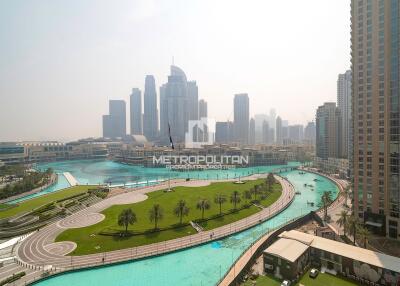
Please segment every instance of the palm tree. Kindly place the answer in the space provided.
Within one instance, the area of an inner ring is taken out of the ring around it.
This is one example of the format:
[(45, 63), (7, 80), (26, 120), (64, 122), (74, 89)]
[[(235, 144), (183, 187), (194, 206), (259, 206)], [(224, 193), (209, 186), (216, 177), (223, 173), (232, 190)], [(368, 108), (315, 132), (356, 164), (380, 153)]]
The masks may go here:
[(363, 242), (364, 246), (364, 248), (367, 248), (367, 243), (369, 238), (371, 234), (369, 230), (365, 227), (363, 226), (359, 226), (357, 229), (357, 233), (359, 237), (360, 237)]
[(222, 203), (223, 205), (226, 201), (226, 197), (221, 194), (217, 194), (214, 199), (214, 202), (219, 205), (219, 210), (221, 216), (222, 213)]
[(324, 191), (321, 197), (321, 201), (319, 205), (324, 208), (324, 221), (326, 221), (328, 216), (327, 209), (328, 211), (328, 207), (332, 202), (333, 201), (331, 196), (331, 192), (327, 191)]
[(204, 219), (204, 211), (209, 209), (210, 208), (210, 204), (208, 200), (206, 199), (200, 199), (197, 203), (196, 207), (202, 211), (202, 219)]
[(124, 226), (125, 228), (125, 234), (127, 234), (128, 224), (132, 225), (137, 221), (136, 214), (130, 209), (125, 209), (119, 214), (118, 219), (118, 225), (120, 226)]
[(275, 178), (273, 174), (271, 173), (269, 173), (267, 177), (268, 190), (271, 191), (271, 188), (272, 186), (275, 182)]
[(252, 194), (251, 194), (250, 190), (245, 190), (242, 195), (244, 199), (246, 202), (246, 204), (248, 200), (252, 198)]
[(163, 210), (159, 204), (154, 204), (152, 208), (149, 211), (149, 219), (152, 223), (154, 220), (155, 225), (154, 229), (157, 229), (158, 221), (163, 219)]
[(339, 220), (338, 218), (336, 222), (340, 227), (343, 227), (343, 232), (345, 236), (346, 234), (346, 233), (348, 225), (349, 215), (347, 211), (342, 210), (340, 214)]
[(355, 245), (356, 241), (357, 230), (359, 227), (360, 223), (358, 217), (356, 217), (353, 215), (348, 218), (348, 224), (347, 228), (350, 234), (351, 233), (353, 236), (353, 245)]
[(260, 192), (260, 189), (258, 185), (254, 186), (254, 189), (253, 187), (251, 191), (254, 195), (254, 201), (257, 201), (257, 196)]
[(180, 224), (182, 224), (182, 220), (183, 216), (187, 216), (189, 212), (189, 209), (186, 204), (185, 200), (180, 200), (176, 205), (173, 212), (180, 220)]
[(240, 195), (238, 191), (234, 191), (232, 194), (230, 199), (231, 203), (235, 204), (234, 205), (234, 209), (236, 210), (237, 203), (240, 203), (241, 199), (240, 200)]
[(343, 205), (348, 206), (347, 203), (348, 197), (350, 193), (351, 186), (349, 184), (347, 187), (346, 185), (346, 189), (345, 187), (343, 191), (345, 198), (345, 204)]

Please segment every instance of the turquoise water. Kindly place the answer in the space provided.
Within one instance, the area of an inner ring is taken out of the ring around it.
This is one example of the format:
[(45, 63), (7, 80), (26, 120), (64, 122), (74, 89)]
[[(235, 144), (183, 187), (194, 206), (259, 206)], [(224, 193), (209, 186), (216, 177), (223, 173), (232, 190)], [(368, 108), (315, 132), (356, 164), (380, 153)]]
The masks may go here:
[[(291, 171), (280, 174), (288, 179), (301, 194), (296, 196), (292, 204), (284, 211), (270, 220), (250, 229), (221, 240), (177, 252), (156, 257), (109, 266), (68, 273), (45, 280), (36, 284), (42, 286), (70, 286), (91, 285), (100, 286), (113, 285), (117, 286), (146, 285), (152, 286), (167, 285), (215, 285), (233, 263), (253, 242), (270, 229), (281, 225), (289, 220), (305, 214), (316, 209), (323, 191), (331, 191), (335, 197), (338, 191), (336, 184), (321, 176), (309, 173), (302, 175), (297, 171)], [(314, 207), (309, 206), (306, 201), (315, 203)], [(313, 185), (305, 188), (304, 184)]]
[(265, 166), (233, 169), (229, 170), (212, 170), (187, 172), (169, 171), (165, 168), (145, 168), (141, 166), (134, 166), (106, 160), (75, 160), (71, 161), (54, 162), (45, 164), (38, 164), (38, 169), (45, 170), (52, 167), (57, 172), (70, 172), (80, 184), (100, 184), (107, 183), (113, 185), (127, 184), (134, 182), (145, 182), (153, 180), (167, 180), (169, 177), (174, 178), (212, 179), (221, 179), (232, 178), (240, 176), (246, 176), (253, 173), (267, 172), (273, 169), (289, 166), (298, 166), (299, 164), (295, 162), (291, 162), (286, 165)]
[(235, 178), (241, 176), (246, 176), (255, 173), (264, 173), (284, 167), (291, 166), (299, 166), (298, 162), (290, 162), (286, 165), (262, 166), (258, 167), (242, 168), (227, 170), (214, 170), (186, 172), (170, 171), (165, 168), (145, 168), (141, 166), (136, 166), (128, 165), (106, 160), (71, 160), (69, 161), (64, 161), (38, 164), (36, 168), (43, 171), (52, 168), (58, 175), (58, 182), (51, 186), (35, 194), (25, 196), (9, 202), (10, 204), (17, 203), (36, 197), (66, 188), (70, 186), (62, 173), (69, 172), (77, 180), (79, 184), (109, 184), (113, 186), (127, 185), (125, 187), (133, 188), (148, 185), (157, 184), (158, 182), (168, 180), (168, 178), (214, 179), (220, 179)]

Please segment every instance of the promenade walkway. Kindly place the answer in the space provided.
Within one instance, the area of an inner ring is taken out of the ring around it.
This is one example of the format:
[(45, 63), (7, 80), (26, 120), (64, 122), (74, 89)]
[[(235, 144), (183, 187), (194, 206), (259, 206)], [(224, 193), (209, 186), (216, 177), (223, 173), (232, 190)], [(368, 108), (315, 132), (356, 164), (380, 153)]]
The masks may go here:
[[(165, 185), (160, 185), (148, 187), (118, 195), (111, 197), (62, 220), (46, 227), (35, 233), (23, 242), (18, 248), (16, 252), (19, 265), (32, 268), (36, 270), (42, 270), (51, 267), (53, 273), (56, 272), (100, 265), (135, 259), (166, 253), (223, 238), (237, 232), (244, 230), (260, 223), (276, 215), (288, 206), (292, 201), (295, 195), (293, 186), (287, 181), (280, 177), (276, 176), (276, 178), (282, 185), (282, 194), (278, 200), (270, 206), (253, 215), (239, 221), (208, 231), (203, 231), (197, 234), (153, 244), (101, 253), (81, 256), (65, 256), (75, 248), (74, 242), (54, 242), (57, 235), (67, 228), (74, 227), (79, 227), (83, 224), (87, 225), (100, 221), (102, 218), (96, 214), (114, 204), (127, 204), (146, 199), (146, 193), (161, 189), (165, 189)], [(192, 181), (186, 182), (181, 180), (171, 181), (171, 187), (180, 185), (193, 186), (210, 184), (210, 181)], [(249, 179), (257, 179), (256, 175)], [(32, 279), (38, 279), (41, 277), (35, 277)]]
[(71, 173), (68, 172), (64, 172), (63, 174), (66, 179), (70, 185), (71, 186), (75, 186), (79, 184), (79, 182), (74, 178), (76, 177), (73, 177)]

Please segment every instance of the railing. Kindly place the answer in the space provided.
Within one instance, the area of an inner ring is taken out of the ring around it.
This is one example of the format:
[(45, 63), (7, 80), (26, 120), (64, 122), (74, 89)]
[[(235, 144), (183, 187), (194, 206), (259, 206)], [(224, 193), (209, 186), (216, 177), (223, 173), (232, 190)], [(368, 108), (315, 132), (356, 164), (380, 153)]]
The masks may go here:
[(293, 185), (285, 179), (282, 181), (290, 186), (287, 192), (282, 195), (275, 203), (270, 206), (251, 216), (236, 222), (209, 231), (205, 231), (192, 236), (180, 238), (170, 241), (166, 241), (159, 243), (106, 253), (101, 253), (91, 257), (89, 262), (85, 256), (75, 257), (71, 257), (70, 263), (66, 263), (66, 258), (43, 260), (43, 266), (33, 265), (19, 261), (18, 264), (30, 269), (43, 271), (45, 265), (56, 264), (60, 266), (50, 269), (48, 277), (38, 276), (24, 282), (29, 284), (42, 279), (65, 272), (68, 272), (91, 267), (96, 267), (127, 262), (125, 261), (141, 259), (145, 257), (156, 256), (211, 242), (245, 230), (255, 226), (275, 216), (288, 207), (295, 197)]

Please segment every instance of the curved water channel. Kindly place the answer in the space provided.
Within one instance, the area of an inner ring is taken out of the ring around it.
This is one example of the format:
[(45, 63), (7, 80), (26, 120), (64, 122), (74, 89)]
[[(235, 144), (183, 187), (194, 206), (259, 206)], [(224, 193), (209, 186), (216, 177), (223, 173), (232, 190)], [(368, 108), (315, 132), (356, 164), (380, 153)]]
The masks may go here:
[[(331, 191), (335, 197), (339, 190), (334, 183), (324, 177), (310, 173), (301, 174), (295, 170), (282, 173), (280, 174), (287, 178), (301, 194), (297, 196), (291, 205), (281, 213), (273, 218), (257, 226), (242, 232), (214, 242), (164, 255), (114, 265), (71, 272), (40, 281), (34, 285), (47, 286), (51, 285), (64, 286), (94, 285), (99, 286), (113, 285), (117, 286), (140, 285), (147, 285), (151, 286), (160, 285), (215, 285), (238, 257), (247, 249), (249, 245), (269, 230), (283, 224), (287, 221), (305, 214), (317, 208), (322, 192)], [(314, 202), (313, 208), (307, 202)], [(82, 179), (77, 175), (78, 181)], [(244, 175), (246, 170), (242, 170)], [(270, 169), (272, 167), (264, 167)]]

